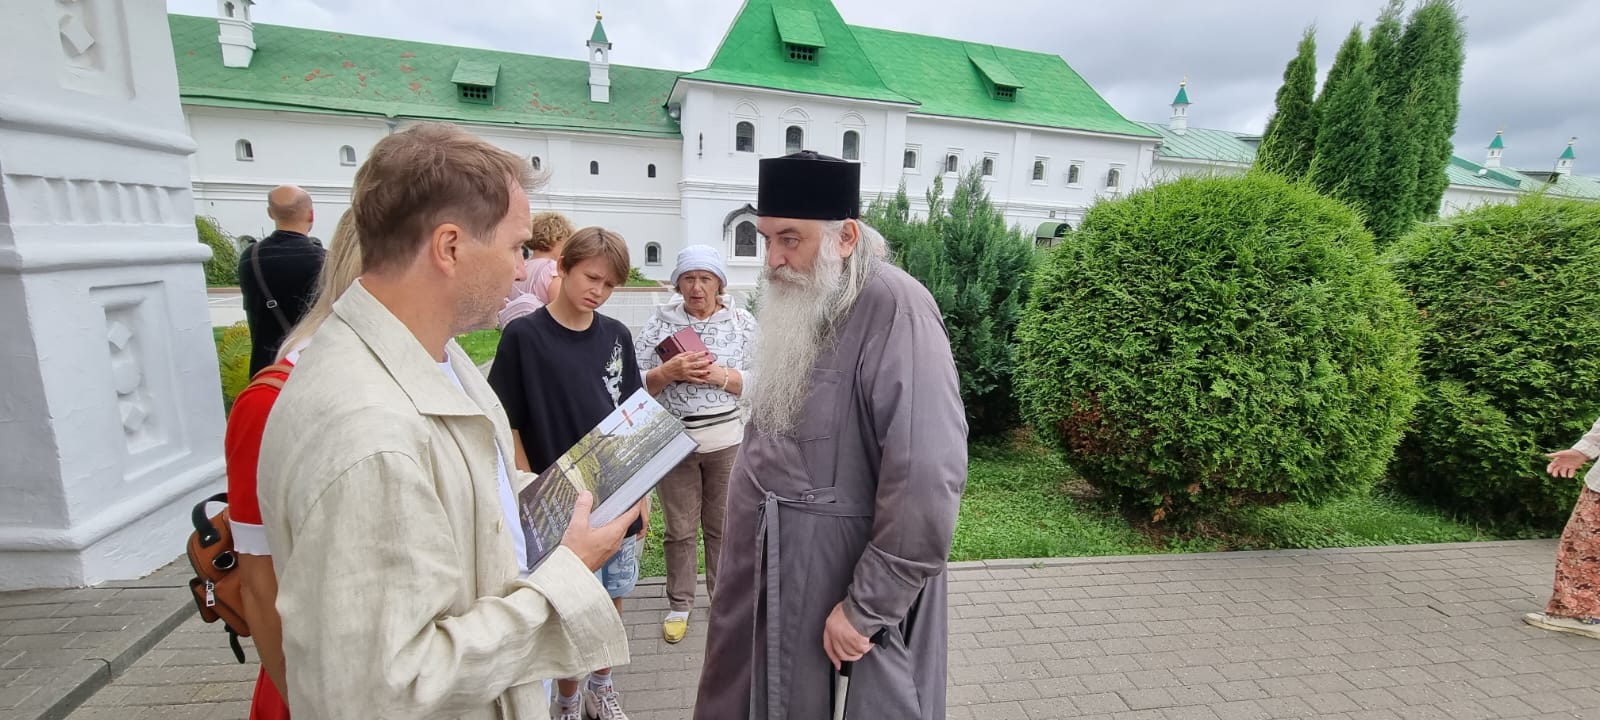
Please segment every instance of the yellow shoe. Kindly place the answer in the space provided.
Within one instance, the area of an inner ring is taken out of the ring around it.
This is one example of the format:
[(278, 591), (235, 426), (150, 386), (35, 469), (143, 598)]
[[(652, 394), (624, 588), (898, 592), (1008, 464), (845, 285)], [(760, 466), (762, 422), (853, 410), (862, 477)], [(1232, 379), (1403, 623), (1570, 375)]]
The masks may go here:
[(669, 618), (663, 622), (663, 638), (667, 643), (672, 644), (680, 642), (686, 635), (688, 624), (687, 618)]

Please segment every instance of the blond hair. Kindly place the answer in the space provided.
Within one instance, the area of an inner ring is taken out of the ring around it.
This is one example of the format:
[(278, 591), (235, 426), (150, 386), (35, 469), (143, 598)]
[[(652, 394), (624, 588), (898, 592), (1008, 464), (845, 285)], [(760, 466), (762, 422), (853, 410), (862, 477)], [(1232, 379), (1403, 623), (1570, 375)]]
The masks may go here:
[(367, 272), (379, 272), (409, 263), (434, 229), (442, 223), (453, 223), (486, 243), (499, 223), (507, 216), (513, 183), (531, 192), (536, 186), (529, 162), (447, 123), (422, 123), (380, 140), (357, 172), (352, 193), (352, 210)]
[(299, 345), (310, 339), (332, 313), (333, 305), (362, 272), (362, 247), (357, 237), (352, 211), (347, 210), (338, 221), (321, 271), (318, 276), (317, 291), (312, 305), (301, 319), (284, 338), (278, 351), (277, 360), (281, 361)]
[(615, 283), (620, 285), (626, 282), (630, 274), (631, 267), (628, 247), (625, 240), (615, 232), (598, 227), (586, 227), (575, 232), (567, 241), (563, 249), (559, 265), (563, 272), (569, 272), (578, 264), (589, 259), (599, 257), (607, 261), (615, 277)]
[(523, 244), (530, 250), (536, 252), (548, 252), (560, 246), (576, 231), (569, 219), (559, 212), (547, 211), (533, 215), (530, 225), (532, 238)]

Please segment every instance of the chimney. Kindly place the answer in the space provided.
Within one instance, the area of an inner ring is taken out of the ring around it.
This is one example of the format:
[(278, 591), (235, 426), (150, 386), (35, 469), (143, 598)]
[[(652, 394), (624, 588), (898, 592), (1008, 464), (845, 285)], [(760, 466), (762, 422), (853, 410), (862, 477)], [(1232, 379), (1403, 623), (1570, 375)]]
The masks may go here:
[(596, 11), (596, 21), (591, 38), (586, 44), (589, 54), (590, 77), (589, 81), (591, 102), (600, 102), (609, 103), (610, 87), (608, 54), (613, 45), (608, 41), (602, 23), (602, 14)]
[(1488, 147), (1486, 160), (1484, 166), (1488, 168), (1500, 168), (1504, 146), (1503, 141), (1503, 129), (1500, 129)]
[(1186, 91), (1187, 76), (1180, 83), (1180, 88), (1171, 105), (1172, 113), (1169, 123), (1169, 127), (1176, 135), (1185, 135), (1187, 130), (1187, 110), (1190, 104)]
[(249, 68), (256, 46), (253, 39), (253, 24), (250, 19), (250, 8), (254, 4), (254, 0), (219, 0), (218, 8), (219, 38), (224, 66), (236, 68)]

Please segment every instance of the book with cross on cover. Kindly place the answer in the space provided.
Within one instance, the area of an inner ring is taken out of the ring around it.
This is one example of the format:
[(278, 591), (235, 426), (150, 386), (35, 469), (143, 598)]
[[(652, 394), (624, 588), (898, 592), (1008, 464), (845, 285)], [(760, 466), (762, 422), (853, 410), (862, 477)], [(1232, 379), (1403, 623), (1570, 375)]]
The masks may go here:
[(684, 431), (683, 425), (642, 389), (635, 391), (518, 494), (518, 508), (530, 570), (536, 567), (559, 545), (572, 518), (574, 505), (580, 491), (589, 490), (595, 499), (590, 518), (592, 526), (599, 527), (622, 515), (648, 494), (672, 468), (696, 448), (696, 444)]

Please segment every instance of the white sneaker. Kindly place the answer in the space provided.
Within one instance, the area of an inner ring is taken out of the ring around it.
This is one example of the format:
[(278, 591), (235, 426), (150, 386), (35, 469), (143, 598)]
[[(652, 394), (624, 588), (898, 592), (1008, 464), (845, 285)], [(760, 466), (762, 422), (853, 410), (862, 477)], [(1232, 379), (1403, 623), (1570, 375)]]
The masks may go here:
[(594, 685), (586, 682), (582, 692), (583, 704), (587, 717), (600, 720), (627, 720), (627, 716), (622, 709), (620, 703), (620, 696), (613, 686), (608, 684), (597, 689)]
[(1553, 617), (1543, 613), (1528, 613), (1523, 616), (1523, 621), (1529, 625), (1543, 629), (1574, 634), (1592, 638), (1600, 639), (1600, 623), (1591, 623), (1572, 618)]
[(552, 720), (585, 720), (582, 710), (583, 704), (583, 700), (580, 694), (579, 701), (570, 707), (562, 705), (558, 699), (553, 706), (554, 712), (552, 716)]

